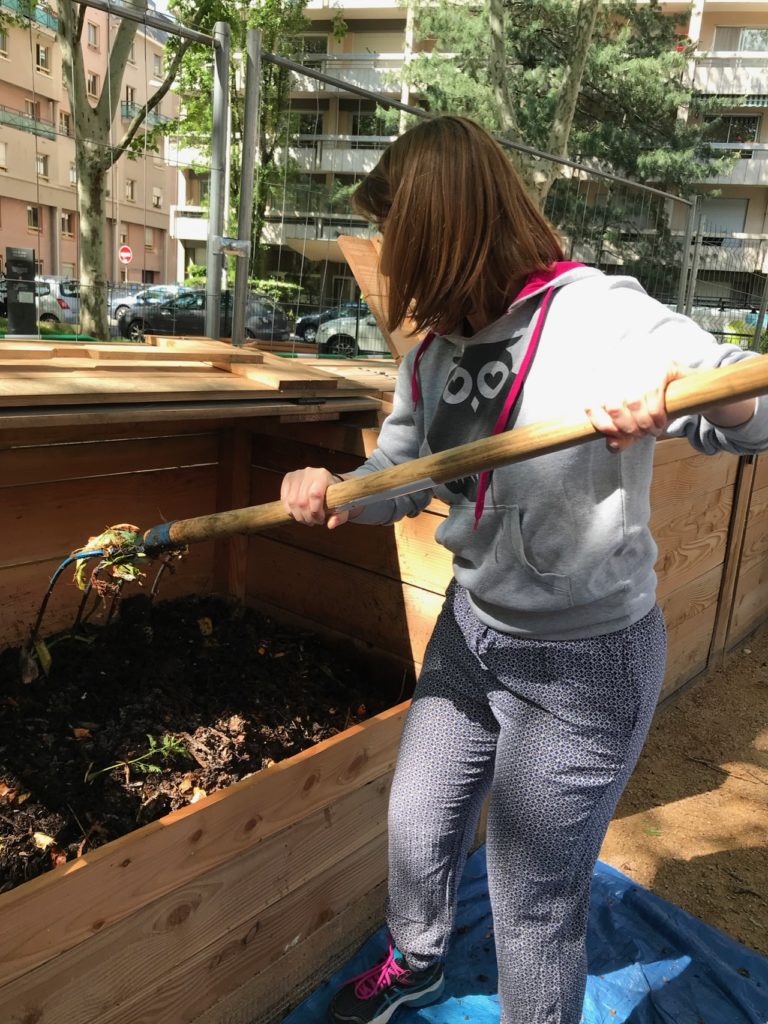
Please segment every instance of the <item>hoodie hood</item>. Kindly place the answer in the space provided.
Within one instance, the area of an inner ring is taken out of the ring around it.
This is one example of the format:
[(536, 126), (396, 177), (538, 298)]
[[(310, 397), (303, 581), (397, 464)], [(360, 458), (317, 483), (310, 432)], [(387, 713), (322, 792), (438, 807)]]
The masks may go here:
[[(520, 317), (522, 307), (532, 299), (541, 297), (551, 289), (558, 289), (564, 286), (590, 277), (599, 276), (601, 271), (577, 262), (561, 261), (548, 270), (534, 272), (528, 277), (524, 286), (511, 302), (506, 311), (501, 317), (481, 330), (470, 336), (454, 333), (440, 336), (452, 344), (467, 346), (497, 341), (504, 335), (509, 336), (511, 316), (516, 322)], [(421, 347), (426, 348), (435, 335), (430, 333), (424, 340)]]

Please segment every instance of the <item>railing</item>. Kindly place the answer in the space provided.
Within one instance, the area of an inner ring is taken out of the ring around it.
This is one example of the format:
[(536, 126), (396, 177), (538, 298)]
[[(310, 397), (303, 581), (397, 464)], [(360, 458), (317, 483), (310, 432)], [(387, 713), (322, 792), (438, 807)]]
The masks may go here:
[(0, 6), (32, 20), (44, 27), (48, 28), (55, 32), (58, 32), (58, 20), (52, 10), (44, 4), (38, 3), (34, 5), (26, 0), (0, 0)]
[(59, 133), (53, 121), (33, 116), (0, 104), (0, 123), (53, 140)]
[[(121, 114), (122, 120), (128, 121), (132, 120), (143, 107), (143, 105), (125, 101), (121, 101)], [(152, 110), (146, 116), (145, 123), (152, 125), (165, 124), (173, 120), (172, 118)]]
[[(388, 82), (389, 76), (400, 69), (404, 63), (404, 53), (346, 53), (338, 54), (306, 55), (304, 61), (307, 66), (334, 77), (343, 83), (378, 92), (399, 92), (399, 86), (395, 87)], [(342, 87), (333, 86), (314, 79), (307, 75), (293, 74), (292, 79), (292, 89), (297, 92), (342, 91)]]
[(693, 87), (695, 92), (733, 96), (745, 96), (749, 102), (745, 105), (768, 106), (768, 54), (759, 52), (730, 52), (720, 51), (696, 54)]

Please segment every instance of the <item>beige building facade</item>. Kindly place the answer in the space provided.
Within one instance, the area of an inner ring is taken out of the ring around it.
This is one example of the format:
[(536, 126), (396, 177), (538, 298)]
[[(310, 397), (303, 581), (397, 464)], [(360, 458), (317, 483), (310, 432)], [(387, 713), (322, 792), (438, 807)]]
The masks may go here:
[[(39, 274), (77, 277), (79, 256), (74, 120), (63, 80), (55, 11), (39, 4), (27, 26), (8, 25), (0, 29), (0, 271), (7, 247), (34, 248)], [(107, 227), (105, 271), (108, 281), (153, 282), (175, 280), (175, 261), (169, 237), (169, 211), (176, 199), (177, 173), (156, 155), (150, 154), (131, 161), (124, 154), (107, 174)], [(113, 141), (119, 142), (135, 113), (162, 81), (163, 41), (139, 29), (124, 74), (120, 99), (112, 130)], [(82, 40), (90, 104), (94, 106), (106, 80), (109, 46), (117, 28), (117, 19), (86, 8)], [(152, 117), (169, 116), (177, 99), (169, 94)], [(128, 265), (118, 261), (119, 246), (129, 245), (133, 257)]]

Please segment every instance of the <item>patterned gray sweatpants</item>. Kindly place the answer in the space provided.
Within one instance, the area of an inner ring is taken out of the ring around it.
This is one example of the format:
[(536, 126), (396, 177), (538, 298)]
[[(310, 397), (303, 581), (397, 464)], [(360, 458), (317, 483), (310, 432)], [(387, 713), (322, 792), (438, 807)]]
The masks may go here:
[(416, 969), (444, 957), (453, 922), (457, 888), (485, 795), (491, 793), (487, 832), (487, 863), (498, 965), (501, 1024), (576, 1024), (580, 1020), (586, 980), (585, 935), (592, 871), (616, 803), (636, 763), (654, 711), (663, 675), (666, 650), (665, 625), (658, 607), (627, 629), (590, 639), (567, 641), (526, 640), (492, 630), (476, 619), (463, 589), (453, 583), (427, 649), (423, 668), (404, 729), (390, 801), (388, 923), (397, 946)]

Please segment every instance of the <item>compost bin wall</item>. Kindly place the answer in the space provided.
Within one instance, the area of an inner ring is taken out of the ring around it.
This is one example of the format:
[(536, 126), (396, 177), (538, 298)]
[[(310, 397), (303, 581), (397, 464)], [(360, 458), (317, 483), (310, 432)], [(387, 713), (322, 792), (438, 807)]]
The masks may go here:
[[(241, 1024), (275, 1021), (381, 920), (386, 874), (386, 801), (406, 703), (0, 897), (0, 1020), (12, 1024)], [(0, 438), (0, 598), (2, 602), (2, 643), (17, 642), (29, 628), (50, 572), (63, 556), (107, 525), (126, 519), (141, 525), (274, 498), (284, 470), (311, 463), (342, 471), (355, 465), (375, 443), (375, 431), (345, 422), (288, 424), (265, 418), (236, 426), (192, 424), (57, 435), (56, 439)], [(229, 592), (280, 617), (367, 652), (370, 664), (406, 686), (420, 660), (450, 574), (448, 559), (432, 538), (443, 512), (435, 503), (420, 517), (383, 530), (352, 527), (335, 533), (292, 526), (218, 546), (196, 546), (162, 593)], [(763, 619), (768, 595), (768, 469), (761, 460), (697, 456), (684, 441), (664, 441), (658, 446), (653, 489), (653, 524), (659, 547), (660, 598), (669, 624), (670, 654), (664, 694), (669, 695), (703, 670)], [(62, 587), (45, 625), (52, 630), (69, 622), (78, 596), (73, 587)]]

